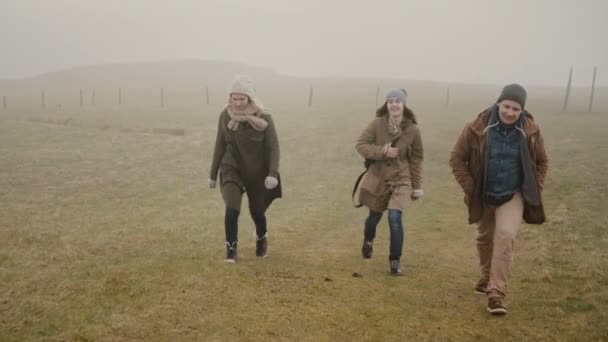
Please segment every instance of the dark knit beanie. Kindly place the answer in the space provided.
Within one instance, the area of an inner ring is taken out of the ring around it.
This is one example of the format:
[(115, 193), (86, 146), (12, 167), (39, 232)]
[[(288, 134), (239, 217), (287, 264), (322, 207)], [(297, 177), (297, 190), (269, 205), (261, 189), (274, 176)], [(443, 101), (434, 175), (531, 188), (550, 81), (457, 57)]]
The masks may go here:
[(500, 95), (496, 101), (496, 103), (500, 103), (500, 101), (505, 100), (509, 100), (514, 101), (520, 104), (523, 110), (526, 105), (526, 99), (528, 98), (528, 94), (525, 88), (518, 84), (514, 83), (505, 86), (500, 93)]
[(511, 100), (516, 102), (520, 104), (523, 110), (527, 99), (527, 93), (525, 89), (521, 85), (517, 84), (509, 84), (504, 87), (501, 93), (496, 102), (499, 103), (503, 100)]

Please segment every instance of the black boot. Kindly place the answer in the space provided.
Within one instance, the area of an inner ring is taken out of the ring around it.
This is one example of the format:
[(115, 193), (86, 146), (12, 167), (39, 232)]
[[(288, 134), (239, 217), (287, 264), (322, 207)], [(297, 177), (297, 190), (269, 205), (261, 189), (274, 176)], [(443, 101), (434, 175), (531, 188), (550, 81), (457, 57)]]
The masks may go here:
[(362, 255), (362, 257), (366, 259), (370, 259), (372, 257), (373, 253), (373, 240), (368, 240), (364, 239), (361, 251)]
[(389, 258), (390, 270), (390, 274), (393, 276), (401, 276), (404, 274), (403, 273), (400, 266), (400, 260), (397, 258)]
[(237, 242), (235, 241), (232, 243), (226, 242), (226, 256), (224, 260), (226, 262), (231, 263), (235, 263), (237, 260)]
[(233, 263), (237, 261), (237, 250), (238, 228), (238, 223), (239, 211), (235, 209), (227, 207), (226, 209), (225, 216), (226, 253), (225, 262)]
[(267, 234), (266, 234), (261, 238), (257, 238), (256, 243), (256, 256), (259, 257), (266, 257), (268, 254), (268, 247)]

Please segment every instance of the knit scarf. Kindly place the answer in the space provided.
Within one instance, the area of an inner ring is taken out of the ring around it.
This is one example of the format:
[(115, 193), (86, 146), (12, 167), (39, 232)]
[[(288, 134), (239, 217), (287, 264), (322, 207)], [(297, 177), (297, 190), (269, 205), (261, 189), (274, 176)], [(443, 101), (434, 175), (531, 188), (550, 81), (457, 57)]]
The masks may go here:
[(261, 111), (255, 104), (250, 104), (242, 110), (236, 110), (232, 104), (229, 104), (226, 108), (230, 119), (227, 125), (228, 129), (236, 132), (239, 128), (241, 123), (248, 122), (255, 130), (260, 131), (264, 131), (269, 123), (261, 117)]
[(399, 125), (395, 124), (391, 118), (390, 119), (390, 114), (385, 115), (385, 122), (387, 126), (389, 132), (391, 136), (395, 137), (401, 135), (403, 131), (407, 126), (408, 119), (404, 117)]

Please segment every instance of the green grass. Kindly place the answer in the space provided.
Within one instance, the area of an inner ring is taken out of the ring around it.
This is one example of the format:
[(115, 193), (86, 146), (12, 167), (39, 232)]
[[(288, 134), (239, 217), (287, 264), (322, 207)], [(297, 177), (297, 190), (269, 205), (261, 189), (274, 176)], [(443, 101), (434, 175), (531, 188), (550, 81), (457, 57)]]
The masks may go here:
[[(472, 294), (478, 271), (474, 241), (475, 227), (467, 224), (461, 192), (447, 166), (449, 151), (463, 124), (482, 109), (472, 106), (447, 110), (423, 104), (414, 107), (419, 116), (425, 147), (424, 184), (426, 196), (405, 213), (406, 240), (404, 250), (405, 278), (388, 277), (388, 229), (385, 217), (379, 225), (375, 255), (370, 261), (360, 258), (360, 248), (365, 210), (351, 208), (350, 190), (362, 167), (362, 160), (354, 150), (354, 140), (373, 115), (370, 105), (336, 101), (310, 109), (277, 103), (274, 117), (279, 130), (284, 198), (275, 202), (268, 213), (270, 253), (266, 260), (254, 257), (253, 226), (244, 201), (240, 224), (240, 262), (234, 265), (223, 264), (223, 204), (219, 191), (206, 188), (218, 112), (217, 107), (168, 109), (125, 113), (121, 111), (74, 113), (49, 112), (3, 113), (0, 128), (0, 336), (7, 341), (40, 340), (299, 340), (458, 341), (491, 339), (525, 341), (607, 341), (608, 233), (604, 205), (608, 192), (608, 139), (605, 133), (608, 114), (576, 114), (543, 112), (543, 108), (533, 108), (543, 131), (551, 163), (544, 196), (549, 222), (541, 226), (522, 226), (516, 245), (516, 257), (507, 300), (509, 315), (499, 319), (485, 313), (485, 299)], [(185, 137), (151, 133), (153, 128), (185, 128)], [(66, 126), (52, 122), (74, 117)]]

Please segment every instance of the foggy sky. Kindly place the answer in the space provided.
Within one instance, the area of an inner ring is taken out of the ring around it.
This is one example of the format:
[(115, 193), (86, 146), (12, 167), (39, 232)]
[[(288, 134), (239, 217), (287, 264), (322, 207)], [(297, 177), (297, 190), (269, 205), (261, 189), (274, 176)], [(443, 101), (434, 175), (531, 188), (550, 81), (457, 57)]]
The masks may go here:
[(568, 67), (575, 66), (574, 85), (589, 85), (594, 64), (599, 66), (597, 83), (608, 86), (608, 1), (602, 0), (378, 0), (374, 1), (288, 0), (177, 0), (173, 1), (131, 0), (38, 0), (0, 0), (0, 79), (29, 77), (41, 73), (81, 65), (183, 59), (203, 59), (226, 60), (267, 67), (284, 74), (303, 76), (349, 76), (384, 77), (478, 83), (503, 83), (515, 81), (527, 84), (563, 85), (567, 79)]

